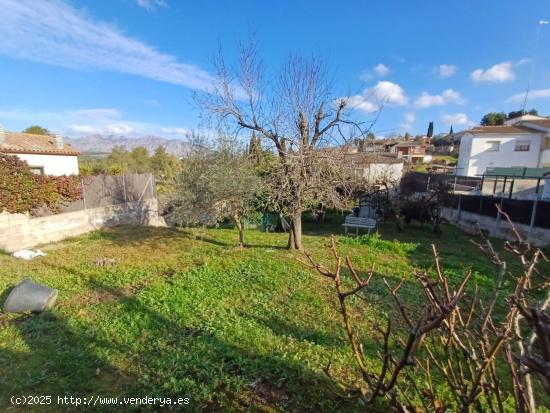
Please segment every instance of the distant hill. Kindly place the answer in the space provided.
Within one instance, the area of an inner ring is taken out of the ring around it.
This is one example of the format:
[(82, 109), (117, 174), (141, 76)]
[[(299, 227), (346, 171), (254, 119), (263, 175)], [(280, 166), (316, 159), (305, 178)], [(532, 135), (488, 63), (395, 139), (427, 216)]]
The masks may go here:
[(76, 148), (83, 153), (107, 153), (111, 151), (114, 146), (124, 146), (126, 149), (131, 150), (139, 146), (145, 147), (151, 154), (160, 145), (165, 147), (166, 151), (179, 157), (185, 156), (189, 151), (189, 144), (181, 140), (171, 139), (167, 139), (162, 137), (151, 135), (147, 135), (137, 138), (133, 138), (117, 135), (111, 135), (107, 136), (101, 135), (90, 135), (76, 139), (68, 138), (64, 138), (66, 142)]

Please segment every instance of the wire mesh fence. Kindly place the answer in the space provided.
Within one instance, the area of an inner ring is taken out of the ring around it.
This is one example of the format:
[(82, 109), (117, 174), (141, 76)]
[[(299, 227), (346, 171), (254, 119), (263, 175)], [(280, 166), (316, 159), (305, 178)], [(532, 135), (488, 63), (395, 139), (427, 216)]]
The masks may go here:
[(98, 175), (81, 178), (82, 192), (82, 199), (75, 201), (68, 205), (62, 207), (60, 212), (70, 212), (101, 207), (140, 202), (149, 199), (156, 199), (155, 177), (151, 174), (128, 174), (124, 175)]

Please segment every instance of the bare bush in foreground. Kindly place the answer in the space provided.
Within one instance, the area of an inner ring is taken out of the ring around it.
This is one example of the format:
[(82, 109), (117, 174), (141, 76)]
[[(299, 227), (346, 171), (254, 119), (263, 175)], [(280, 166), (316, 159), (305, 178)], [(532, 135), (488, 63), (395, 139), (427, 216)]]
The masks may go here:
[[(479, 247), (499, 269), (495, 288), (489, 298), (480, 296), (477, 289), (468, 289), (471, 273), (466, 273), (457, 285), (451, 285), (442, 268), (436, 247), (432, 245), (434, 261), (434, 273), (414, 271), (412, 277), (422, 294), (422, 311), (405, 303), (400, 292), (406, 280), (402, 279), (394, 285), (375, 272), (374, 266), (363, 276), (354, 266), (350, 258), (339, 256), (334, 237), (331, 241), (331, 251), (335, 264), (333, 270), (321, 264), (306, 252), (307, 261), (299, 260), (305, 265), (332, 280), (344, 326), (359, 374), (352, 383), (343, 383), (332, 378), (329, 364), (324, 371), (342, 392), (342, 396), (361, 398), (367, 411), (378, 399), (385, 399), (400, 412), (488, 411), (493, 412), (515, 411), (534, 413), (542, 394), (537, 394), (536, 388), (543, 388), (550, 396), (550, 315), (548, 311), (550, 300), (549, 280), (537, 271), (537, 265), (544, 256), (540, 249), (533, 250), (516, 231), (517, 241), (505, 245), (519, 259), (523, 267), (523, 273), (517, 276), (509, 274), (506, 263), (496, 251), (489, 240), (484, 238)], [(359, 338), (350, 303), (369, 302), (368, 292), (376, 278), (381, 278), (395, 309), (392, 315), (372, 323), (371, 328), (379, 342), (371, 346)], [(512, 292), (505, 298), (502, 289), (506, 276), (513, 282)], [(509, 395), (509, 388), (513, 388), (513, 403)], [(540, 381), (540, 386), (534, 383), (535, 377)], [(494, 310), (504, 304), (505, 309)]]

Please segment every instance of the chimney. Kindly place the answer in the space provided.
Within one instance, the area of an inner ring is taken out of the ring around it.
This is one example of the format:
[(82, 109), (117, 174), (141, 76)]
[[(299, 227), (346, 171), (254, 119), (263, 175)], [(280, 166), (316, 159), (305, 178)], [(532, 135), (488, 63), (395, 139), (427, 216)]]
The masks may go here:
[(59, 149), (63, 149), (64, 145), (62, 135), (58, 133), (55, 133), (54, 135), (54, 139), (56, 147)]
[(5, 132), (4, 128), (0, 123), (0, 144), (3, 144), (5, 141)]

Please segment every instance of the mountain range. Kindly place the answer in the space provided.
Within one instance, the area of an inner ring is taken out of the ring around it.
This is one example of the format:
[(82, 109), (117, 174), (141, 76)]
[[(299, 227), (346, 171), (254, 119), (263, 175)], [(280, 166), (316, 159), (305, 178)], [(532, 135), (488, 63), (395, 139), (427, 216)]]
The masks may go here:
[(151, 135), (145, 135), (140, 137), (134, 138), (118, 135), (103, 135), (96, 134), (78, 138), (64, 138), (65, 142), (69, 144), (83, 153), (108, 153), (116, 146), (124, 146), (128, 151), (140, 146), (145, 147), (151, 155), (158, 146), (163, 146), (167, 152), (175, 155), (179, 157), (185, 156), (189, 151), (189, 144), (185, 141), (174, 139), (167, 139), (159, 136)]

